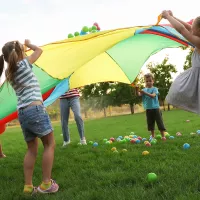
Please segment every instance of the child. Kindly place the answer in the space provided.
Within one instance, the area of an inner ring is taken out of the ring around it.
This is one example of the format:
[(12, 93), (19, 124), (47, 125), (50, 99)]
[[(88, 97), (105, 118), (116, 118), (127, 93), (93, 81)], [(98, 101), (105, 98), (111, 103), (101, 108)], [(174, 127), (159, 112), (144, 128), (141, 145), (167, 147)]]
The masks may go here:
[(0, 158), (5, 158), (7, 156), (3, 153), (2, 148), (2, 144), (0, 144)]
[(144, 76), (146, 86), (147, 87), (140, 91), (139, 92), (139, 88), (136, 85), (136, 91), (139, 96), (142, 96), (142, 100), (144, 108), (146, 111), (147, 123), (148, 127), (148, 131), (151, 131), (152, 138), (156, 137), (155, 136), (155, 131), (154, 133), (155, 127), (155, 122), (156, 122), (162, 136), (162, 140), (166, 140), (164, 133), (166, 129), (165, 128), (164, 126), (161, 112), (159, 108), (158, 93), (158, 89), (155, 87), (153, 87), (154, 82), (152, 74), (149, 73)]
[[(53, 193), (58, 191), (59, 187), (54, 180), (51, 179), (52, 165), (53, 165), (55, 141), (54, 140), (53, 131), (49, 117), (44, 107), (41, 93), (38, 81), (35, 76), (32, 70), (32, 64), (39, 58), (42, 53), (42, 49), (32, 44), (29, 40), (25, 40), (25, 46), (34, 51), (29, 57), (25, 57), (24, 48), (22, 44), (17, 41), (8, 42), (3, 46), (2, 51), (3, 54), (0, 57), (0, 77), (2, 73), (4, 68), (4, 61), (6, 61), (8, 65), (5, 73), (6, 79), (12, 86), (15, 91), (18, 101), (17, 107), (19, 120), (24, 136), (28, 149), (24, 159), (24, 174), (25, 178), (24, 193), (32, 194), (36, 192), (47, 193)], [(44, 148), (42, 164), (43, 178), (41, 185), (37, 188), (33, 187), (32, 181), (32, 177), (37, 154), (38, 150), (38, 138), (41, 138)]]
[(192, 56), (192, 67), (180, 74), (175, 80), (172, 85), (166, 98), (167, 102), (172, 105), (178, 107), (182, 108), (188, 111), (189, 111), (200, 114), (200, 86), (199, 88), (200, 83), (200, 30), (200, 17), (197, 17), (193, 22), (192, 27), (191, 25), (180, 20), (174, 17), (171, 11), (163, 11), (162, 13), (162, 17), (168, 20), (175, 29), (181, 34), (190, 42), (195, 46), (195, 49)]

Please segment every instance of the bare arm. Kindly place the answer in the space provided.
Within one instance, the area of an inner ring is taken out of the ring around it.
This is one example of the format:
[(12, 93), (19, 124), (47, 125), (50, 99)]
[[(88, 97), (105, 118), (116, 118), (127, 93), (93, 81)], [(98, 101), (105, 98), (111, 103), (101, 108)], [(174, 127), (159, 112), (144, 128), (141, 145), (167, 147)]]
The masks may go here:
[(188, 31), (191, 31), (192, 30), (191, 25), (175, 17), (174, 16), (171, 10), (168, 10), (169, 15), (173, 17), (182, 24), (183, 24)]
[(181, 23), (175, 18), (171, 16), (166, 12), (168, 11), (164, 11), (163, 13), (163, 17), (168, 20), (173, 27), (182, 35), (190, 42), (196, 47), (199, 49), (200, 49), (200, 37), (193, 35), (192, 32), (188, 31), (188, 29), (186, 29), (184, 25)]
[(155, 93), (151, 94), (144, 91), (142, 91), (142, 93), (152, 98), (153, 98), (157, 95)]
[(32, 50), (34, 51), (31, 55), (27, 57), (31, 65), (32, 64), (41, 56), (41, 55), (43, 51), (41, 48), (35, 45), (31, 44), (32, 43), (28, 40), (25, 40), (25, 46), (26, 46)]

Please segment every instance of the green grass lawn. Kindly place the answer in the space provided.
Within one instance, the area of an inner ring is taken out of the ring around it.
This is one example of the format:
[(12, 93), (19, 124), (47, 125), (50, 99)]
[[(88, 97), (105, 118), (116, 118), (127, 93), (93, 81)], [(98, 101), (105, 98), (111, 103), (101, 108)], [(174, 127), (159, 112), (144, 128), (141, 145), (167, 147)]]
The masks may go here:
[[(103, 139), (112, 137), (125, 136), (133, 132), (139, 136), (149, 138), (149, 134), (146, 129), (145, 113), (139, 114), (105, 118), (97, 120), (89, 120), (85, 122), (85, 129), (87, 140), (97, 141), (100, 145), (95, 149), (91, 145), (83, 146), (78, 146), (79, 139), (77, 129), (75, 124), (70, 124), (71, 136), (72, 144), (66, 148), (62, 148), (62, 140), (60, 124), (54, 124), (56, 144), (54, 168), (53, 169), (53, 177), (61, 187), (57, 194), (49, 195), (38, 195), (34, 197), (25, 197), (22, 192), (23, 188), (23, 160), (26, 150), (26, 146), (20, 128), (8, 128), (6, 133), (1, 136), (4, 152), (8, 157), (0, 160), (0, 200), (23, 199), (55, 199), (62, 200), (66, 199), (73, 200), (141, 200), (145, 199), (186, 200), (200, 199), (200, 136), (191, 137), (189, 132), (196, 132), (200, 127), (200, 119), (197, 115), (182, 111), (176, 110), (163, 113), (164, 120), (168, 133), (176, 137), (174, 140), (160, 141), (155, 145), (147, 147), (143, 144), (133, 144), (127, 143), (123, 144), (115, 142), (110, 145), (104, 145)], [(35, 185), (39, 185), (41, 181), (41, 166), (42, 146), (40, 142), (40, 149), (35, 169), (33, 181)], [(151, 172), (157, 173), (158, 181), (150, 185), (146, 180), (146, 175)], [(183, 150), (183, 143), (189, 143), (192, 147), (187, 150)], [(114, 145), (120, 153), (112, 153), (111, 149)], [(143, 150), (147, 150), (151, 153), (147, 156), (142, 156)], [(184, 135), (180, 137), (175, 136), (179, 130)], [(125, 154), (120, 151), (125, 148), (128, 150)], [(188, 118), (191, 122), (185, 122)]]

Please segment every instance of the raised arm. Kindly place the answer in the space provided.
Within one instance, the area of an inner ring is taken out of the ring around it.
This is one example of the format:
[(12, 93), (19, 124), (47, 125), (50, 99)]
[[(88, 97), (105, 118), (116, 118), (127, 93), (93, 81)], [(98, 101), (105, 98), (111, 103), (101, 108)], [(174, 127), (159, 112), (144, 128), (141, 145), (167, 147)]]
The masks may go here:
[(30, 40), (27, 40), (26, 38), (25, 43), (24, 45), (34, 51), (31, 55), (27, 57), (29, 62), (31, 63), (29, 64), (33, 64), (41, 55), (43, 51), (41, 48), (35, 45), (31, 44)]
[(186, 22), (183, 21), (179, 19), (174, 16), (171, 10), (168, 10), (169, 15), (176, 19), (177, 21), (184, 25), (187, 30), (191, 32), (192, 30), (192, 26)]
[(200, 37), (193, 35), (192, 30), (190, 33), (187, 28), (175, 18), (168, 13), (167, 11), (163, 11), (162, 14), (163, 18), (167, 19), (174, 28), (182, 35), (190, 42), (196, 47), (199, 49), (200, 49)]

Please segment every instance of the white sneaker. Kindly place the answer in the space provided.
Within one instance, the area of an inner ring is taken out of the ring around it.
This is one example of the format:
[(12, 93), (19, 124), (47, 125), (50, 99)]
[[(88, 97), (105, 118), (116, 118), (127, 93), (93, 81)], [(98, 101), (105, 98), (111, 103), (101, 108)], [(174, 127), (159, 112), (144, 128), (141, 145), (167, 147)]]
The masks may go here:
[(63, 144), (63, 147), (69, 145), (70, 144), (70, 140), (66, 142), (64, 140)]
[(85, 139), (81, 140), (80, 139), (80, 143), (83, 145), (87, 145), (87, 143)]

